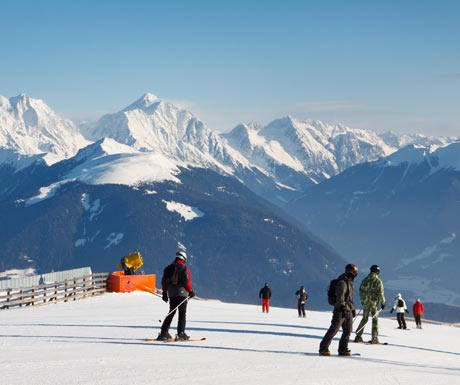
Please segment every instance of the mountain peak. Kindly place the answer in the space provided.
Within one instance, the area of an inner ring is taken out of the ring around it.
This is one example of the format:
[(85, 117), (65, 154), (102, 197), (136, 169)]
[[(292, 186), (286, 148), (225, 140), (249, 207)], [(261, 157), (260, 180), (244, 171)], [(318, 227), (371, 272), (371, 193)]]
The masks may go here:
[(21, 105), (25, 106), (30, 107), (31, 98), (26, 94), (24, 93), (22, 93), (18, 95), (10, 98), (9, 100), (12, 106), (17, 108), (17, 106)]
[(152, 93), (147, 92), (149, 93), (144, 94), (141, 98), (137, 100), (133, 103), (124, 109), (124, 111), (136, 110), (137, 109), (142, 110), (146, 110), (150, 108), (153, 105), (160, 102), (161, 101), (157, 96)]
[(144, 102), (147, 107), (155, 102), (159, 101), (159, 98), (155, 95), (153, 93), (147, 92), (146, 95), (145, 93), (141, 99), (143, 103)]

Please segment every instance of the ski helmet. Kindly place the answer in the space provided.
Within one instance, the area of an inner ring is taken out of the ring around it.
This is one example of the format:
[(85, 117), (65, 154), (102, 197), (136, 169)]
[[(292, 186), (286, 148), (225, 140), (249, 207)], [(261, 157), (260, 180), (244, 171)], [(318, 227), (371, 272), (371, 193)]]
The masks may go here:
[(347, 273), (352, 274), (355, 278), (358, 274), (358, 269), (357, 265), (353, 264), (348, 264), (345, 269), (345, 273)]
[(380, 267), (377, 265), (373, 265), (370, 267), (370, 271), (378, 274), (380, 273)]
[(180, 259), (185, 262), (187, 261), (187, 256), (185, 252), (183, 251), (179, 251), (177, 252), (176, 253), (176, 257)]

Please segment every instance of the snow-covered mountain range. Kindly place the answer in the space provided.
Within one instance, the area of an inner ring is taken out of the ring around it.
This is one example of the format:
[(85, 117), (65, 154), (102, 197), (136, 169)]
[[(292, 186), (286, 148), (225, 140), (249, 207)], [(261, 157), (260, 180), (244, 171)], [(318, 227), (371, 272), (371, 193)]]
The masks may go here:
[(422, 296), (432, 301), (460, 306), (460, 293), (456, 279), (460, 266), (458, 256), (460, 249), (459, 235), (460, 201), (460, 141), (440, 148), (410, 145), (380, 160), (351, 167), (340, 174), (306, 191), (305, 195), (291, 202), (288, 208), (289, 213), (307, 225), (316, 234), (334, 246), (345, 258), (354, 259), (361, 265), (369, 266), (375, 263), (380, 264), (388, 286), (394, 289), (404, 290), (416, 296)]
[(73, 156), (81, 148), (91, 143), (85, 139), (75, 124), (69, 120), (61, 117), (57, 114), (44, 102), (38, 99), (33, 99), (24, 94), (8, 99), (0, 95), (0, 162), (10, 162), (17, 168), (22, 168), (35, 160), (40, 155), (47, 164), (52, 164), (58, 161)]
[[(110, 170), (112, 183), (134, 184), (136, 178), (140, 181), (162, 180), (165, 173), (153, 173), (144, 162), (164, 165), (168, 168), (187, 165), (205, 168), (236, 177), (259, 195), (280, 206), (297, 197), (307, 188), (341, 172), (356, 164), (375, 160), (392, 153), (403, 145), (414, 143), (445, 145), (455, 138), (431, 138), (423, 136), (399, 136), (390, 133), (380, 136), (370, 131), (354, 129), (339, 125), (330, 125), (317, 121), (299, 121), (291, 117), (275, 120), (264, 127), (240, 124), (227, 134), (219, 134), (211, 130), (200, 120), (187, 111), (148, 93), (119, 112), (106, 115), (94, 124), (87, 124), (79, 128), (72, 122), (57, 115), (42, 101), (23, 95), (9, 99), (0, 97), (0, 163), (7, 163), (17, 169), (29, 164), (42, 156), (48, 165), (74, 156), (78, 150), (93, 142), (101, 143), (104, 138), (112, 139), (111, 150), (102, 157), (98, 157), (98, 174), (103, 169)], [(104, 159), (111, 163), (115, 152), (124, 160), (117, 163), (127, 162), (139, 165), (128, 180), (122, 177), (127, 173), (113, 173), (113, 166), (103, 167)], [(76, 170), (71, 177), (81, 180), (106, 180), (89, 176), (87, 167), (82, 167), (82, 176)], [(154, 153), (157, 160), (145, 154)], [(116, 175), (120, 175), (120, 180), (116, 181)]]
[[(456, 241), (444, 241), (460, 230), (447, 228), (434, 239), (414, 230), (411, 236), (400, 240), (402, 222), (418, 229), (426, 220), (413, 213), (441, 210), (456, 213), (450, 206), (456, 203), (457, 190), (447, 188), (456, 184), (460, 150), (456, 138), (412, 135), (383, 134), (310, 120), (300, 121), (292, 117), (280, 118), (264, 126), (253, 124), (239, 124), (230, 133), (220, 134), (213, 131), (190, 112), (148, 93), (119, 112), (103, 116), (99, 121), (79, 127), (74, 123), (61, 117), (42, 101), (23, 95), (11, 98), (0, 97), (0, 199), (2, 214), (16, 218), (4, 230), (3, 241), (10, 256), (0, 264), (7, 269), (11, 261), (28, 261), (50, 256), (49, 245), (53, 244), (53, 253), (67, 256), (67, 264), (79, 266), (82, 256), (107, 248), (97, 265), (102, 267), (111, 258), (113, 247), (118, 246), (118, 253), (140, 243), (150, 250), (155, 248), (145, 235), (142, 226), (153, 232), (166, 231), (164, 219), (181, 222), (171, 228), (169, 241), (153, 239), (163, 245), (159, 248), (163, 254), (172, 246), (172, 238), (188, 237), (189, 242), (206, 247), (200, 240), (210, 239), (212, 251), (235, 259), (234, 244), (247, 247), (238, 251), (240, 255), (263, 254), (280, 279), (294, 265), (303, 266), (305, 258), (317, 257), (314, 269), (324, 281), (332, 271), (325, 261), (341, 264), (341, 259), (320, 242), (316, 244), (307, 227), (328, 242), (348, 259), (358, 258), (362, 264), (370, 263), (366, 256), (375, 256), (385, 263), (399, 265), (421, 253), (434, 259), (451, 260), (429, 245), (457, 245)], [(398, 253), (385, 249), (392, 241), (380, 246), (377, 232), (362, 242), (367, 245), (359, 251), (349, 245), (361, 245), (362, 231), (368, 232), (376, 224), (386, 237), (391, 233), (410, 252)], [(439, 196), (427, 194), (423, 209), (401, 210), (398, 203), (409, 207), (413, 191), (436, 191), (440, 185), (452, 193), (442, 206), (436, 203)], [(206, 199), (212, 200), (213, 214), (189, 222), (166, 207), (187, 207), (205, 214)], [(57, 230), (66, 217), (69, 223), (65, 227), (69, 233), (45, 243), (41, 240)], [(164, 218), (155, 218), (152, 225), (141, 213), (150, 211), (153, 206)], [(119, 217), (106, 212), (93, 222), (100, 210), (109, 206), (118, 211)], [(265, 279), (255, 272), (244, 278), (246, 283)], [(227, 234), (232, 234), (232, 242), (225, 242), (225, 251), (217, 246)], [(355, 207), (368, 208), (350, 222)], [(142, 204), (130, 210), (130, 199), (141, 200)], [(85, 205), (90, 195), (94, 211), (88, 212)], [(235, 226), (246, 231), (245, 235), (235, 233)], [(234, 280), (227, 289), (233, 290), (239, 284)], [(395, 179), (379, 177), (388, 171)], [(446, 175), (445, 184), (439, 183), (439, 175)], [(294, 222), (285, 216), (286, 212), (300, 222)], [(405, 213), (403, 219), (390, 213)], [(42, 266), (53, 266), (52, 258)], [(294, 276), (299, 277), (304, 273), (297, 269)], [(274, 225), (268, 233), (265, 225)], [(395, 257), (386, 257), (384, 249)], [(37, 234), (37, 227), (47, 233)], [(95, 205), (104, 200), (106, 206)], [(24, 245), (34, 239), (36, 244)], [(276, 246), (282, 239), (283, 247)], [(205, 238), (201, 232), (210, 232)], [(203, 259), (207, 250), (201, 250)], [(365, 200), (373, 194), (375, 199)]]

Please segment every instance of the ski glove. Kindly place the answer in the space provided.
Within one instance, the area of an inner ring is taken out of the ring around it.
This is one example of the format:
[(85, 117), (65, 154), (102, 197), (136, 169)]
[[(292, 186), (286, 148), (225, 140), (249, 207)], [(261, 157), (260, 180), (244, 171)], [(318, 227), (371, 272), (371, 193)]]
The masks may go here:
[(168, 301), (168, 297), (167, 292), (164, 292), (162, 296), (163, 301), (167, 303)]
[(356, 317), (356, 310), (352, 310), (352, 316), (355, 317)]
[(404, 311), (407, 311), (405, 312), (409, 314), (409, 312), (407, 309)]
[(384, 310), (386, 305), (387, 304), (381, 304), (381, 310)]
[(189, 292), (189, 298), (191, 298), (195, 297), (195, 294), (193, 290)]
[(393, 313), (394, 309), (393, 309), (389, 312), (392, 313)]

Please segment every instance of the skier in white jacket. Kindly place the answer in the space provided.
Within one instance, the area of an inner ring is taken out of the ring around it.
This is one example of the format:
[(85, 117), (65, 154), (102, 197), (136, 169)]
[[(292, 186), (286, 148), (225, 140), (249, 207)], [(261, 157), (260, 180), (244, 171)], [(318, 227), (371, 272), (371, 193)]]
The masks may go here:
[(395, 298), (395, 301), (390, 313), (393, 313), (394, 310), (396, 310), (398, 326), (399, 329), (407, 329), (406, 320), (405, 322), (404, 314), (405, 312), (409, 313), (405, 301), (400, 293), (398, 293)]

